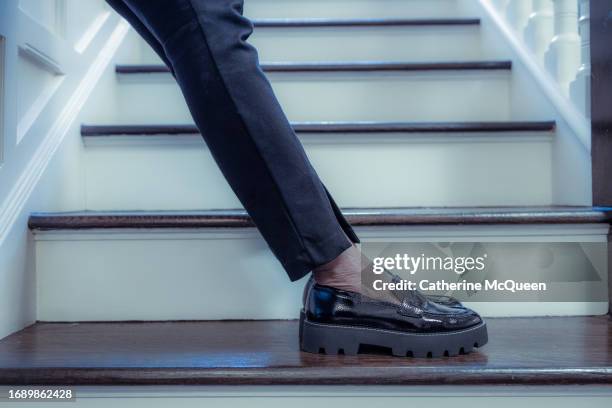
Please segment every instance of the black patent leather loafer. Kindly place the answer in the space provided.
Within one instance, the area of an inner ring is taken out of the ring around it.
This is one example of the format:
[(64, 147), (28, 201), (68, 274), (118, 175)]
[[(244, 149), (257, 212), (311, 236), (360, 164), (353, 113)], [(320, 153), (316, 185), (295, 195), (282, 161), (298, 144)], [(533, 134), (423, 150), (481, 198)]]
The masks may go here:
[[(438, 295), (424, 295), (427, 299), (435, 303), (449, 307), (454, 308), (465, 308), (461, 302), (455, 298), (450, 296)], [(306, 284), (303, 291), (302, 304), (305, 305), (308, 294), (315, 283), (313, 276), (311, 275)], [(396, 281), (400, 279), (399, 277), (389, 274), (392, 276), (391, 281)]]
[(486, 324), (477, 313), (467, 308), (453, 308), (432, 302), (417, 291), (408, 291), (400, 305), (376, 300), (357, 293), (320, 285), (315, 283), (307, 294), (305, 307), (302, 311), (300, 321), (300, 346), (303, 351), (315, 353), (354, 355), (370, 346), (389, 349), (394, 356), (433, 357), (451, 356), (471, 352), (476, 347), (481, 347), (487, 343), (488, 339)]
[(432, 302), (449, 307), (454, 308), (466, 308), (460, 301), (455, 298), (451, 296), (439, 295), (425, 295), (426, 298)]
[[(429, 295), (424, 295), (429, 301), (445, 306), (453, 308), (460, 308), (465, 309), (461, 302), (455, 298), (450, 296), (438, 295), (431, 295), (427, 294)], [(391, 282), (397, 282), (402, 281), (400, 277), (389, 272), (385, 272), (391, 277)]]

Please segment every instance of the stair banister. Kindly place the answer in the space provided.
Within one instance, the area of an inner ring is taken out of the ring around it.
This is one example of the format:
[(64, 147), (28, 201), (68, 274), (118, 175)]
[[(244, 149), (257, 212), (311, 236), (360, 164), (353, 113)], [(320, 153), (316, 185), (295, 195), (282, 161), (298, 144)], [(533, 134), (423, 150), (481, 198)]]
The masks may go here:
[(588, 117), (590, 117), (590, 109), (591, 97), (590, 92), (591, 86), (590, 82), (591, 74), (590, 32), (590, 13), (589, 0), (580, 0), (579, 7), (579, 16), (578, 25), (581, 42), (580, 47), (581, 63), (576, 77), (570, 86), (570, 96), (575, 105)]
[(529, 18), (524, 34), (524, 38), (527, 45), (532, 51), (537, 59), (539, 64), (543, 66), (545, 53), (554, 35), (554, 17), (552, 0), (534, 0), (532, 12)]
[(589, 0), (488, 0), (495, 10), (513, 30), (517, 38), (525, 43), (526, 47), (532, 51), (534, 59), (545, 68), (559, 86), (561, 91), (585, 116), (590, 117), (590, 83)]
[(512, 0), (509, 4), (507, 8), (507, 17), (509, 22), (519, 37), (519, 38), (524, 39), (524, 31), (526, 27), (533, 9), (533, 0)]
[(546, 64), (547, 68), (559, 84), (565, 95), (569, 96), (569, 85), (576, 76), (580, 62), (580, 38), (578, 32), (578, 8), (576, 0), (553, 0), (554, 8), (554, 15), (555, 35), (550, 44), (546, 57)]

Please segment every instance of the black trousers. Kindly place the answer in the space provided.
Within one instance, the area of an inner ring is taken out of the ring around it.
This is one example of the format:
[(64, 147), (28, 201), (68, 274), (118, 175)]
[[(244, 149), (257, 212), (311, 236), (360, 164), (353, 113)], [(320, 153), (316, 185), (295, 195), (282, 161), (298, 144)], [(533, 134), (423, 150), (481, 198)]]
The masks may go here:
[(194, 120), (222, 172), (291, 280), (299, 279), (316, 267), (334, 259), (354, 242), (360, 241), (323, 185), (310, 163), (260, 67), (256, 50), (246, 42), (253, 29), (251, 22), (242, 15), (243, 0), (106, 0), (153, 48), (170, 69), (182, 91)]

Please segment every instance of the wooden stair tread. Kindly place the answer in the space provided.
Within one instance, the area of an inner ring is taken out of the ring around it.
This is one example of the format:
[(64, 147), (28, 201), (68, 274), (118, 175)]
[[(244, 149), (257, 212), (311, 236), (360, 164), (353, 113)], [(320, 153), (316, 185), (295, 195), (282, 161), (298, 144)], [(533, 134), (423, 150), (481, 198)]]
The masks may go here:
[[(455, 133), (478, 132), (551, 132), (555, 130), (555, 121), (509, 121), (487, 122), (369, 122), (295, 122), (291, 124), (297, 133)], [(82, 124), (81, 129), (82, 136), (91, 137), (126, 135), (146, 136), (151, 135), (175, 135), (200, 134), (195, 124), (154, 124), (150, 125), (132, 124), (110, 125), (94, 125)]]
[[(389, 71), (429, 71), (452, 70), (511, 70), (512, 62), (508, 60), (498, 61), (461, 61), (439, 62), (398, 62), (368, 61), (346, 62), (286, 62), (262, 63), (261, 67), (266, 72), (366, 72)], [(125, 75), (134, 74), (144, 74), (165, 73), (169, 72), (168, 68), (161, 64), (120, 64), (115, 67), (116, 73)]]
[(608, 317), (488, 318), (490, 343), (475, 353), (451, 358), (433, 359), (397, 358), (385, 355), (331, 356), (303, 353), (298, 350), (298, 323), (294, 321), (124, 322), (104, 323), (37, 323), (0, 341), (0, 385), (169, 385), (174, 384), (231, 385), (462, 385), (527, 384), (531, 385), (612, 384), (612, 324)]
[[(610, 221), (610, 213), (603, 209), (588, 207), (554, 207), (497, 207), (391, 208), (354, 208), (342, 210), (353, 226), (420, 225), (535, 224), (606, 223)], [(243, 209), (227, 210), (173, 211), (85, 211), (31, 214), (28, 225), (31, 230), (64, 230), (126, 228), (230, 228), (253, 227), (252, 222)]]
[(279, 28), (302, 27), (369, 27), (394, 26), (471, 26), (480, 24), (480, 19), (476, 18), (421, 18), (417, 19), (399, 18), (346, 18), (342, 19), (334, 18), (272, 18), (268, 19), (253, 19), (252, 21), (255, 28)]

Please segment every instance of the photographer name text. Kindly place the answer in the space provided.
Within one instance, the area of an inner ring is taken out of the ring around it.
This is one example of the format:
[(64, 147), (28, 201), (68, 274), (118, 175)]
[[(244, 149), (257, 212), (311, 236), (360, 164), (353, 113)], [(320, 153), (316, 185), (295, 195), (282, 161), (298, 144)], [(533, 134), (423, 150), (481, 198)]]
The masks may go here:
[(498, 291), (507, 292), (544, 291), (548, 290), (546, 282), (522, 282), (509, 279), (507, 280), (485, 280), (482, 282), (469, 282), (464, 280), (457, 282), (450, 282), (443, 280), (432, 281), (428, 280), (422, 280), (418, 282), (406, 280), (391, 282), (385, 282), (382, 280), (375, 280), (372, 285), (374, 290), (379, 291), (392, 290), (414, 290), (418, 289), (424, 291)]

